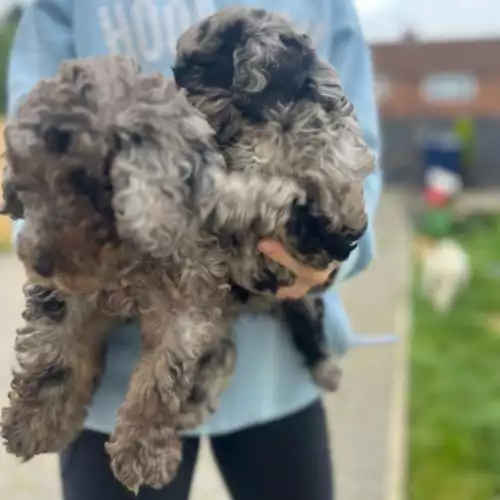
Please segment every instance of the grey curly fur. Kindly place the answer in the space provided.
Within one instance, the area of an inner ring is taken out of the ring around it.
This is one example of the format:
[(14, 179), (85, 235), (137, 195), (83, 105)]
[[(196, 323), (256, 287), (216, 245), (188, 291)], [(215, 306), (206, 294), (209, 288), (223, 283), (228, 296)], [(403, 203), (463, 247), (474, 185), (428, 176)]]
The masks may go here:
[[(64, 63), (56, 77), (39, 83), (7, 126), (5, 134), (11, 182), (24, 207), (24, 222), (16, 248), (28, 274), (26, 326), (19, 330), (16, 343), (18, 362), (9, 396), (10, 404), (2, 413), (2, 431), (9, 451), (27, 460), (38, 453), (61, 450), (82, 426), (94, 386), (102, 370), (101, 350), (105, 335), (113, 324), (137, 315), (141, 325), (143, 352), (118, 415), (116, 427), (107, 446), (116, 476), (129, 488), (136, 492), (141, 483), (160, 488), (174, 476), (180, 460), (179, 428), (196, 420), (189, 397), (195, 389), (193, 379), (218, 370), (213, 365), (197, 365), (202, 357), (219, 346), (228, 331), (228, 261), (212, 239), (204, 236), (191, 212), (195, 189), (187, 189), (189, 177), (196, 176), (193, 168), (224, 167), (224, 162), (212, 145), (212, 131), (198, 111), (194, 110), (172, 82), (159, 75), (141, 75), (136, 64), (119, 56)], [(150, 237), (158, 236), (159, 247), (151, 247), (151, 239), (142, 237), (152, 228), (137, 210), (136, 199), (144, 203), (145, 214), (156, 214), (158, 223)], [(232, 371), (235, 356), (225, 340), (227, 356), (225, 371)], [(53, 295), (65, 314), (52, 318)], [(135, 246), (138, 240), (150, 254)]]
[[(5, 130), (9, 166), (8, 187), (22, 206), (25, 221), (16, 247), (27, 271), (25, 326), (18, 331), (16, 349), (19, 365), (14, 374), (9, 406), (2, 411), (2, 432), (8, 451), (26, 459), (40, 453), (61, 450), (81, 428), (93, 389), (103, 370), (103, 343), (110, 328), (131, 317), (139, 317), (143, 349), (107, 448), (115, 476), (134, 492), (143, 484), (161, 488), (175, 475), (181, 456), (179, 430), (198, 425), (213, 410), (235, 367), (235, 352), (230, 333), (231, 320), (243, 310), (269, 310), (291, 319), (299, 307), (319, 323), (316, 297), (281, 306), (264, 284), (272, 276), (278, 284), (293, 282), (292, 274), (256, 252), (257, 240), (267, 236), (284, 242), (301, 262), (320, 268), (334, 260), (345, 260), (366, 227), (361, 184), (374, 163), (333, 70), (314, 58), (305, 78), (313, 96), (261, 108), (265, 119), (259, 123), (245, 118), (238, 103), (244, 93), (260, 94), (270, 73), (258, 69), (267, 63), (278, 64), (290, 49), (275, 39), (281, 32), (297, 40), (309, 58), (310, 41), (296, 34), (285, 20), (261, 11), (234, 8), (211, 17), (202, 47), (212, 55), (219, 50), (219, 31), (240, 19), (249, 25), (247, 45), (231, 51), (236, 70), (229, 89), (212, 89), (192, 74), (180, 83), (179, 66), (189, 69), (189, 53), (201, 50), (198, 25), (180, 39), (176, 81), (187, 88), (186, 92), (159, 74), (143, 75), (133, 61), (117, 56), (65, 62), (56, 76), (38, 83)], [(320, 247), (302, 253), (304, 228), (320, 219), (322, 234), (334, 242), (327, 251)], [(331, 364), (319, 363), (316, 380), (332, 380)], [(242, 300), (237, 291), (248, 292), (251, 300)]]
[[(309, 38), (296, 32), (290, 23), (279, 15), (256, 9), (233, 7), (221, 11), (187, 30), (179, 39), (174, 75), (178, 84), (187, 90), (190, 102), (205, 115), (216, 132), (216, 138), (226, 160), (228, 172), (220, 171), (215, 174), (217, 201), (211, 221), (216, 232), (238, 233), (240, 258), (232, 260), (232, 274), (238, 284), (255, 292), (255, 281), (262, 278), (263, 269), (269, 269), (281, 282), (290, 283), (294, 278), (291, 272), (267, 258), (263, 267), (262, 258), (254, 250), (257, 240), (264, 235), (278, 237), (298, 259), (322, 270), (332, 261), (332, 252), (324, 249), (305, 255), (297, 251), (296, 239), (286, 227), (294, 204), (306, 205), (310, 201), (311, 214), (323, 216), (328, 222), (326, 231), (334, 235), (351, 235), (354, 243), (364, 233), (367, 221), (364, 210), (363, 181), (373, 169), (374, 159), (364, 140), (352, 106), (346, 98), (335, 70), (317, 58)], [(338, 260), (346, 259), (345, 252)]]

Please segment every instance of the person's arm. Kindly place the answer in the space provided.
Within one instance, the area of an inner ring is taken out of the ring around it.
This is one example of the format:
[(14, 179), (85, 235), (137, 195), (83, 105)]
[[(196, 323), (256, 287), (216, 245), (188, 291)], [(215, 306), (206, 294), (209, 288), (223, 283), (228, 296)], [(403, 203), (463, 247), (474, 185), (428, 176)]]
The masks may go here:
[[(7, 105), (8, 115), (12, 116), (22, 100), (39, 80), (51, 76), (56, 73), (62, 60), (74, 57), (72, 22), (72, 0), (36, 0), (25, 9), (16, 32), (10, 54), (7, 82)], [(19, 220), (14, 223), (13, 236), (15, 240), (23, 220)]]
[(365, 140), (376, 155), (376, 170), (365, 181), (365, 197), (366, 209), (369, 221), (368, 230), (360, 241), (358, 246), (346, 262), (342, 264), (335, 280), (336, 284), (357, 274), (366, 268), (373, 257), (375, 244), (374, 239), (373, 222), (381, 191), (382, 183), (382, 175), (379, 166), (379, 158), (381, 148), (378, 115), (374, 90), (374, 77), (370, 50), (363, 34), (355, 7), (352, 0), (333, 0), (329, 61), (338, 72), (346, 94), (354, 106), (356, 114), (364, 132)]

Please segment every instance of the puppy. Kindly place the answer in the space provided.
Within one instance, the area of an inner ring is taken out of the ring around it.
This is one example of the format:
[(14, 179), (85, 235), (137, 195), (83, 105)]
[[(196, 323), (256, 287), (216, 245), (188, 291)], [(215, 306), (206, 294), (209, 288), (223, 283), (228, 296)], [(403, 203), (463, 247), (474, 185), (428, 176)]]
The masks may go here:
[(471, 270), (470, 259), (467, 253), (459, 243), (450, 238), (444, 238), (426, 250), (423, 256), (422, 261), (421, 287), (423, 295), (428, 299), (436, 311), (442, 314), (447, 314), (451, 309), (459, 293), (468, 285), (471, 275)]
[(143, 484), (160, 488), (174, 476), (181, 458), (180, 430), (183, 416), (190, 421), (188, 412), (198, 397), (194, 379), (215, 378), (221, 391), (225, 380), (216, 370), (232, 373), (235, 352), (229, 337), (229, 269), (226, 256), (200, 228), (194, 213), (204, 170), (225, 169), (225, 163), (213, 145), (213, 132), (202, 115), (192, 107), (174, 83), (159, 75), (143, 75), (132, 61), (116, 56), (64, 63), (56, 77), (42, 81), (33, 90), (5, 129), (8, 164), (6, 209), (14, 216), (21, 214), (26, 219), (18, 238), (17, 252), (27, 272), (25, 324), (17, 333), (15, 348), (19, 367), (14, 371), (8, 405), (2, 412), (2, 433), (8, 451), (26, 460), (39, 453), (60, 451), (81, 429), (92, 393), (103, 369), (103, 344), (110, 329), (133, 316), (139, 318), (142, 338), (142, 355), (132, 377), (125, 400), (119, 410), (116, 427), (107, 446), (115, 476), (134, 492)]
[(174, 74), (177, 84), (186, 90), (190, 102), (205, 115), (216, 132), (217, 143), (226, 161), (228, 172), (214, 178), (217, 203), (204, 213), (208, 225), (217, 236), (222, 247), (229, 249), (234, 257), (230, 262), (233, 290), (240, 298), (241, 310), (261, 310), (270, 308), (286, 322), (316, 381), (325, 389), (336, 389), (339, 371), (328, 349), (322, 323), (322, 302), (320, 297), (278, 303), (269, 297), (281, 286), (291, 285), (294, 278), (289, 271), (255, 251), (258, 239), (272, 236), (282, 242), (299, 261), (314, 268), (323, 269), (335, 262), (336, 266), (347, 259), (366, 229), (367, 221), (364, 209), (363, 181), (373, 168), (374, 160), (364, 140), (352, 106), (346, 98), (335, 70), (318, 58), (308, 37), (295, 31), (291, 24), (281, 16), (259, 9), (232, 7), (215, 14), (188, 29), (179, 39)]

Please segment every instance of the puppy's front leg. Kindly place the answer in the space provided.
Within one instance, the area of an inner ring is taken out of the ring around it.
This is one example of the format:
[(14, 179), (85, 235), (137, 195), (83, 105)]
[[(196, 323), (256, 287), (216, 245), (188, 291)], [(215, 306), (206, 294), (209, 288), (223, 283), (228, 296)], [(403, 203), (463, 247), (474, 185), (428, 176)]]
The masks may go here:
[(54, 290), (35, 285), (27, 285), (24, 290), (26, 298), (26, 308), (23, 314), (26, 324), (17, 332), (15, 348), (19, 367), (14, 371), (9, 396), (9, 405), (2, 410), (1, 422), (2, 434), (8, 452), (28, 461), (37, 454), (60, 451), (82, 427), (94, 387), (102, 371), (103, 337), (110, 326), (110, 321), (92, 308), (91, 304), (81, 297), (63, 296)]
[(181, 444), (178, 434), (180, 411), (191, 391), (199, 359), (216, 341), (222, 331), (221, 313), (212, 307), (204, 309), (196, 306), (184, 308), (174, 306), (169, 310), (166, 305), (169, 301), (159, 293), (141, 312), (142, 356), (134, 373), (124, 402), (119, 410), (115, 431), (106, 447), (111, 459), (111, 463), (114, 474), (127, 488), (136, 493), (143, 484), (157, 489), (162, 487), (174, 478), (181, 460)]

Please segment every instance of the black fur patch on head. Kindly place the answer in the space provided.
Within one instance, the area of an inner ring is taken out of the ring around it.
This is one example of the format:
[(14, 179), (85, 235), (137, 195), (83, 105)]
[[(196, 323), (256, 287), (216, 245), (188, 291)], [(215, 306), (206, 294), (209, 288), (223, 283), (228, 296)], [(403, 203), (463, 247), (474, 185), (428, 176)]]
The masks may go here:
[(304, 256), (311, 255), (326, 251), (332, 259), (341, 262), (345, 261), (356, 247), (359, 239), (367, 229), (365, 228), (358, 232), (353, 232), (346, 228), (342, 228), (337, 232), (332, 232), (329, 228), (329, 221), (325, 216), (314, 214), (312, 210), (313, 203), (309, 202), (303, 205), (295, 203), (292, 209), (291, 216), (287, 224), (287, 231), (290, 236), (293, 236), (294, 244), (297, 251)]
[(282, 35), (280, 38), (285, 48), (276, 61), (268, 64), (263, 69), (267, 76), (268, 82), (265, 88), (260, 92), (244, 93), (235, 104), (245, 118), (254, 122), (262, 122), (265, 110), (274, 107), (279, 103), (285, 104), (309, 97), (310, 91), (309, 81), (314, 70), (316, 62), (316, 57), (313, 49), (296, 37)]
[(47, 151), (53, 154), (65, 154), (68, 150), (70, 146), (71, 142), (71, 132), (62, 130), (54, 126), (50, 126), (44, 131), (43, 138), (46, 145)]
[[(178, 62), (173, 69), (174, 77), (178, 86), (188, 89), (200, 87), (228, 89), (232, 86), (234, 77), (234, 59), (233, 55), (237, 45), (243, 41), (244, 35), (244, 24), (242, 19), (232, 24), (219, 34), (219, 39), (220, 43), (216, 50), (212, 52), (195, 51)], [(208, 24), (203, 27), (198, 34), (198, 39), (201, 45), (204, 37), (209, 28)]]
[(305, 90), (305, 85), (314, 70), (316, 60), (314, 50), (304, 42), (301, 42), (298, 37), (281, 35), (280, 39), (285, 48), (281, 58), (274, 64), (268, 65), (265, 69), (269, 78), (269, 82), (266, 91), (276, 93), (281, 92), (282, 96), (277, 96), (281, 101), (292, 100), (301, 97)]

